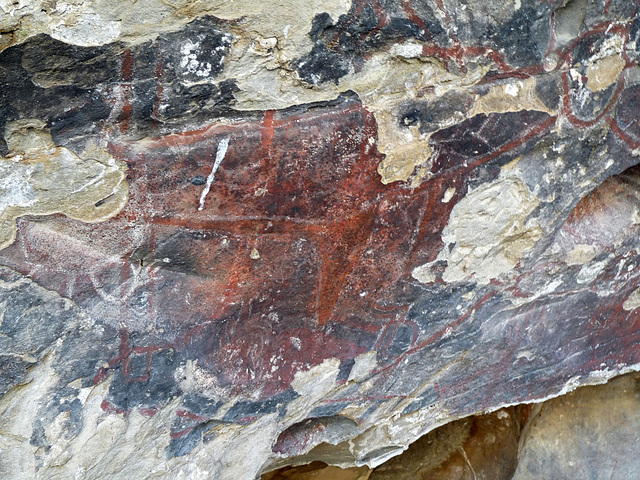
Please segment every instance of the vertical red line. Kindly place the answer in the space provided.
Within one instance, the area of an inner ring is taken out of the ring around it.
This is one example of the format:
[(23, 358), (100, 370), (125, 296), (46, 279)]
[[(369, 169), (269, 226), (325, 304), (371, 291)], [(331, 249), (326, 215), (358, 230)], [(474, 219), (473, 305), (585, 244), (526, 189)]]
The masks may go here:
[(448, 29), (450, 25), (451, 19), (451, 18), (445, 7), (444, 8), (443, 0), (435, 0), (435, 2), (438, 8), (443, 15), (443, 16), (445, 23), (446, 28)]
[(148, 281), (147, 285), (148, 293), (147, 297), (148, 307), (148, 316), (147, 321), (149, 325), (156, 327), (155, 323), (157, 319), (154, 309), (155, 281), (155, 273), (158, 268), (153, 266), (156, 260), (155, 256), (156, 244), (156, 231), (157, 225), (148, 219), (146, 223), (150, 226), (149, 252), (152, 260), (151, 264), (148, 268)]
[(274, 126), (274, 122), (275, 110), (267, 110), (264, 115), (261, 132), (261, 138), (263, 150), (267, 158), (271, 158), (271, 147), (273, 139), (275, 135)]
[(122, 329), (120, 333), (120, 338), (121, 342), (120, 344), (119, 355), (122, 367), (122, 371), (123, 377), (128, 377), (130, 374), (130, 356), (131, 350), (128, 345), (129, 335), (126, 329)]

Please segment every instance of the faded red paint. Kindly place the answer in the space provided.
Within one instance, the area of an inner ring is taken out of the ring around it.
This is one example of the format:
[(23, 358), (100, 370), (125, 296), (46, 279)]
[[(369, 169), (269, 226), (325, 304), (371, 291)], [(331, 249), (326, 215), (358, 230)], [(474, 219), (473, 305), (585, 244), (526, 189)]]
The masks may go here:
[[(110, 152), (129, 165), (130, 201), (124, 211), (112, 220), (94, 226), (64, 222), (58, 234), (32, 223), (20, 227), (19, 240), (28, 257), (14, 249), (24, 268), (44, 284), (54, 283), (62, 293), (89, 305), (112, 288), (119, 297), (120, 316), (108, 321), (122, 325), (120, 352), (94, 376), (97, 384), (112, 370), (121, 366), (125, 384), (148, 380), (157, 351), (171, 349), (192, 352), (201, 367), (217, 372), (222, 383), (231, 385), (235, 393), (260, 390), (263, 399), (288, 388), (296, 372), (332, 357), (347, 360), (375, 347), (384, 356), (401, 329), (413, 332), (408, 352), (424, 348), (464, 321), (464, 316), (428, 338), (418, 341), (418, 329), (405, 316), (410, 303), (401, 291), (411, 286), (411, 269), (435, 259), (442, 246), (440, 236), (457, 198), (464, 196), (468, 179), (477, 168), (548, 133), (556, 118), (535, 112), (504, 121), (498, 116), (478, 116), (460, 127), (495, 139), (481, 153), (469, 155), (459, 143), (459, 127), (444, 130), (431, 137), (438, 155), (433, 162), (434, 177), (415, 190), (400, 184), (382, 185), (376, 168), (383, 157), (376, 149), (377, 128), (373, 115), (353, 100), (332, 107), (288, 112), (266, 111), (260, 119), (218, 124), (141, 142), (111, 141)], [(228, 137), (229, 147), (215, 175), (201, 211), (200, 195), (212, 170), (220, 141)], [(128, 332), (148, 327), (166, 331), (161, 342), (132, 344)], [(89, 260), (78, 242), (50, 242), (51, 234), (78, 235), (91, 241), (95, 259)], [(390, 355), (389, 363), (382, 362), (380, 370), (388, 371), (407, 355)], [(452, 185), (458, 190), (453, 201), (442, 203), (442, 195)], [(147, 367), (133, 374), (129, 365), (133, 355)], [(135, 306), (140, 294), (146, 299), (144, 312)], [(504, 135), (505, 129), (518, 130), (519, 137)], [(116, 250), (116, 256), (97, 253)], [(44, 270), (33, 265), (53, 265)], [(251, 258), (255, 249), (260, 258)]]

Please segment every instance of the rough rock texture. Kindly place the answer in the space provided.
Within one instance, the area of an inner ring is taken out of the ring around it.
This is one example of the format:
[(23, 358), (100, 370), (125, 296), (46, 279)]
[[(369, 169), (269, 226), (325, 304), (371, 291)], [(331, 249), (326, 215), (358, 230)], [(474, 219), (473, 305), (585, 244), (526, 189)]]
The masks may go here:
[(638, 458), (640, 415), (640, 374), (632, 373), (614, 379), (604, 385), (582, 387), (571, 393), (539, 404), (510, 407), (488, 414), (466, 418), (449, 423), (432, 431), (409, 446), (405, 452), (372, 470), (365, 467), (346, 469), (340, 469), (318, 462), (296, 467), (287, 467), (263, 475), (261, 480), (331, 480), (335, 479), (356, 480), (366, 479), (421, 480), (503, 479), (522, 480), (552, 479), (565, 480), (580, 478), (599, 479), (634, 479), (640, 477), (640, 462)]
[(582, 388), (566, 396), (546, 402), (533, 422), (523, 446), (514, 480), (549, 478), (561, 480), (579, 478), (618, 480), (640, 478), (640, 459), (637, 454), (640, 440), (640, 375), (631, 374), (613, 380), (604, 386)]
[(0, 446), (0, 473), (6, 478), (183, 478), (250, 479), (285, 465), (317, 460), (343, 467), (378, 466), (430, 430), (455, 419), (516, 404), (541, 401), (640, 367), (639, 147), (640, 73), (638, 66), (638, 2), (626, 0), (465, 1), (461, 0), (245, 1), (138, 0), (134, 2), (19, 0), (0, 3), (0, 228)]
[(520, 436), (527, 422), (531, 406), (518, 406), (505, 408), (489, 414), (467, 418), (449, 423), (431, 432), (410, 445), (408, 449), (400, 455), (389, 460), (375, 469), (369, 478), (373, 480), (408, 480), (412, 479), (471, 480), (510, 480), (516, 468), (518, 447)]
[(294, 467), (285, 467), (281, 469), (264, 474), (260, 480), (367, 480), (371, 474), (371, 469), (365, 466), (361, 467), (355, 467), (343, 469), (339, 467), (330, 466), (322, 462), (313, 462), (307, 465)]
[(262, 475), (261, 480), (334, 480), (338, 479), (351, 480), (415, 480), (426, 479), (449, 480), (492, 480), (511, 479), (516, 469), (518, 448), (523, 430), (528, 424), (529, 417), (532, 409), (529, 404), (516, 407), (509, 407), (487, 414), (454, 421), (433, 430), (410, 445), (407, 450), (400, 455), (392, 458), (374, 469), (364, 467), (345, 469), (329, 466), (322, 462), (313, 462), (307, 465), (287, 467)]

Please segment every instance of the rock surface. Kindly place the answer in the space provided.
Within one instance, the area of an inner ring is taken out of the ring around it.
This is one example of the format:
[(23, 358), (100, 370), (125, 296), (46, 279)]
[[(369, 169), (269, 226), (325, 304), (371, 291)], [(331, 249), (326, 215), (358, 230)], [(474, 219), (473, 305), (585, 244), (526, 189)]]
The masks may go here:
[(377, 466), (406, 449), (418, 437), (451, 420), (522, 403), (538, 402), (640, 368), (639, 141), (638, 3), (625, 0), (522, 0), (507, 2), (446, 0), (206, 2), (145, 0), (132, 2), (22, 0), (0, 3), (0, 155), (0, 446), (0, 473), (7, 478), (253, 478), (282, 466), (319, 460), (341, 467)]
[(367, 467), (355, 467), (344, 469), (337, 467), (330, 466), (322, 462), (313, 462), (309, 465), (294, 467), (285, 467), (276, 471), (267, 473), (261, 476), (261, 480), (367, 480), (372, 470)]
[(520, 454), (518, 468), (513, 480), (523, 480), (545, 478), (563, 479), (586, 478), (597, 480), (606, 479), (618, 480), (640, 478), (640, 460), (638, 456), (638, 446), (640, 442), (640, 375), (629, 374), (623, 377), (614, 379), (605, 386), (589, 387), (582, 388), (568, 395), (544, 403), (539, 413), (532, 423)]
[(412, 480), (429, 479), (446, 480), (483, 479), (490, 480), (511, 479), (516, 469), (518, 448), (523, 429), (527, 424), (532, 409), (530, 405), (505, 408), (492, 413), (453, 421), (430, 432), (413, 443), (400, 455), (392, 458), (373, 470), (366, 467), (343, 469), (329, 466), (322, 462), (313, 462), (307, 465), (287, 467), (262, 475), (261, 480), (312, 480)]
[(529, 405), (505, 408), (489, 414), (458, 420), (440, 427), (414, 442), (404, 453), (389, 460), (371, 472), (370, 480), (394, 480), (427, 479), (450, 480), (510, 480), (516, 470), (518, 446), (523, 427), (526, 425), (530, 411)]
[(296, 467), (288, 467), (262, 475), (262, 480), (331, 480), (341, 478), (350, 480), (419, 479), (442, 480), (483, 479), (490, 480), (501, 479), (520, 480), (589, 478), (594, 479), (636, 479), (640, 474), (640, 463), (637, 456), (640, 419), (640, 374), (632, 373), (614, 379), (604, 385), (582, 387), (571, 393), (536, 405), (524, 405), (502, 409), (492, 413), (458, 420), (437, 428), (415, 442), (402, 454), (389, 460), (375, 469), (340, 469), (318, 462)]

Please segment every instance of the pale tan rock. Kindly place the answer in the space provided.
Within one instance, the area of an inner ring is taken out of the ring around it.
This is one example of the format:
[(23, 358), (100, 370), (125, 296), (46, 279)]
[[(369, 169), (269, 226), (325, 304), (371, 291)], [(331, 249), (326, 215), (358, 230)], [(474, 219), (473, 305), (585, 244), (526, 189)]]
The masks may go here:
[(608, 384), (581, 388), (570, 394), (549, 401), (543, 404), (538, 415), (534, 418), (519, 454), (518, 468), (512, 480), (530, 480), (544, 478), (562, 480), (585, 478), (597, 480), (624, 480), (640, 478), (640, 463), (638, 455), (640, 415), (640, 394), (638, 386), (640, 379), (636, 372), (611, 380)]
[(44, 215), (62, 213), (72, 218), (86, 222), (99, 222), (115, 216), (125, 205), (128, 197), (128, 186), (125, 179), (125, 167), (106, 152), (92, 143), (82, 153), (83, 159), (64, 147), (56, 147), (41, 122), (33, 119), (8, 123), (6, 136), (11, 156), (0, 158), (0, 249), (7, 247), (14, 241), (16, 233), (16, 218), (27, 214)]
[[(471, 191), (461, 200), (453, 208), (448, 224), (443, 231), (442, 238), (445, 245), (452, 244), (453, 248), (444, 247), (435, 261), (447, 261), (447, 266), (442, 277), (446, 282), (456, 282), (471, 278), (482, 284), (511, 271), (542, 236), (542, 231), (537, 224), (528, 222), (528, 215), (539, 205), (539, 200), (517, 176), (517, 168), (508, 163), (498, 179), (482, 185)], [(435, 279), (429, 268), (430, 263), (413, 269), (413, 277), (427, 284)]]

